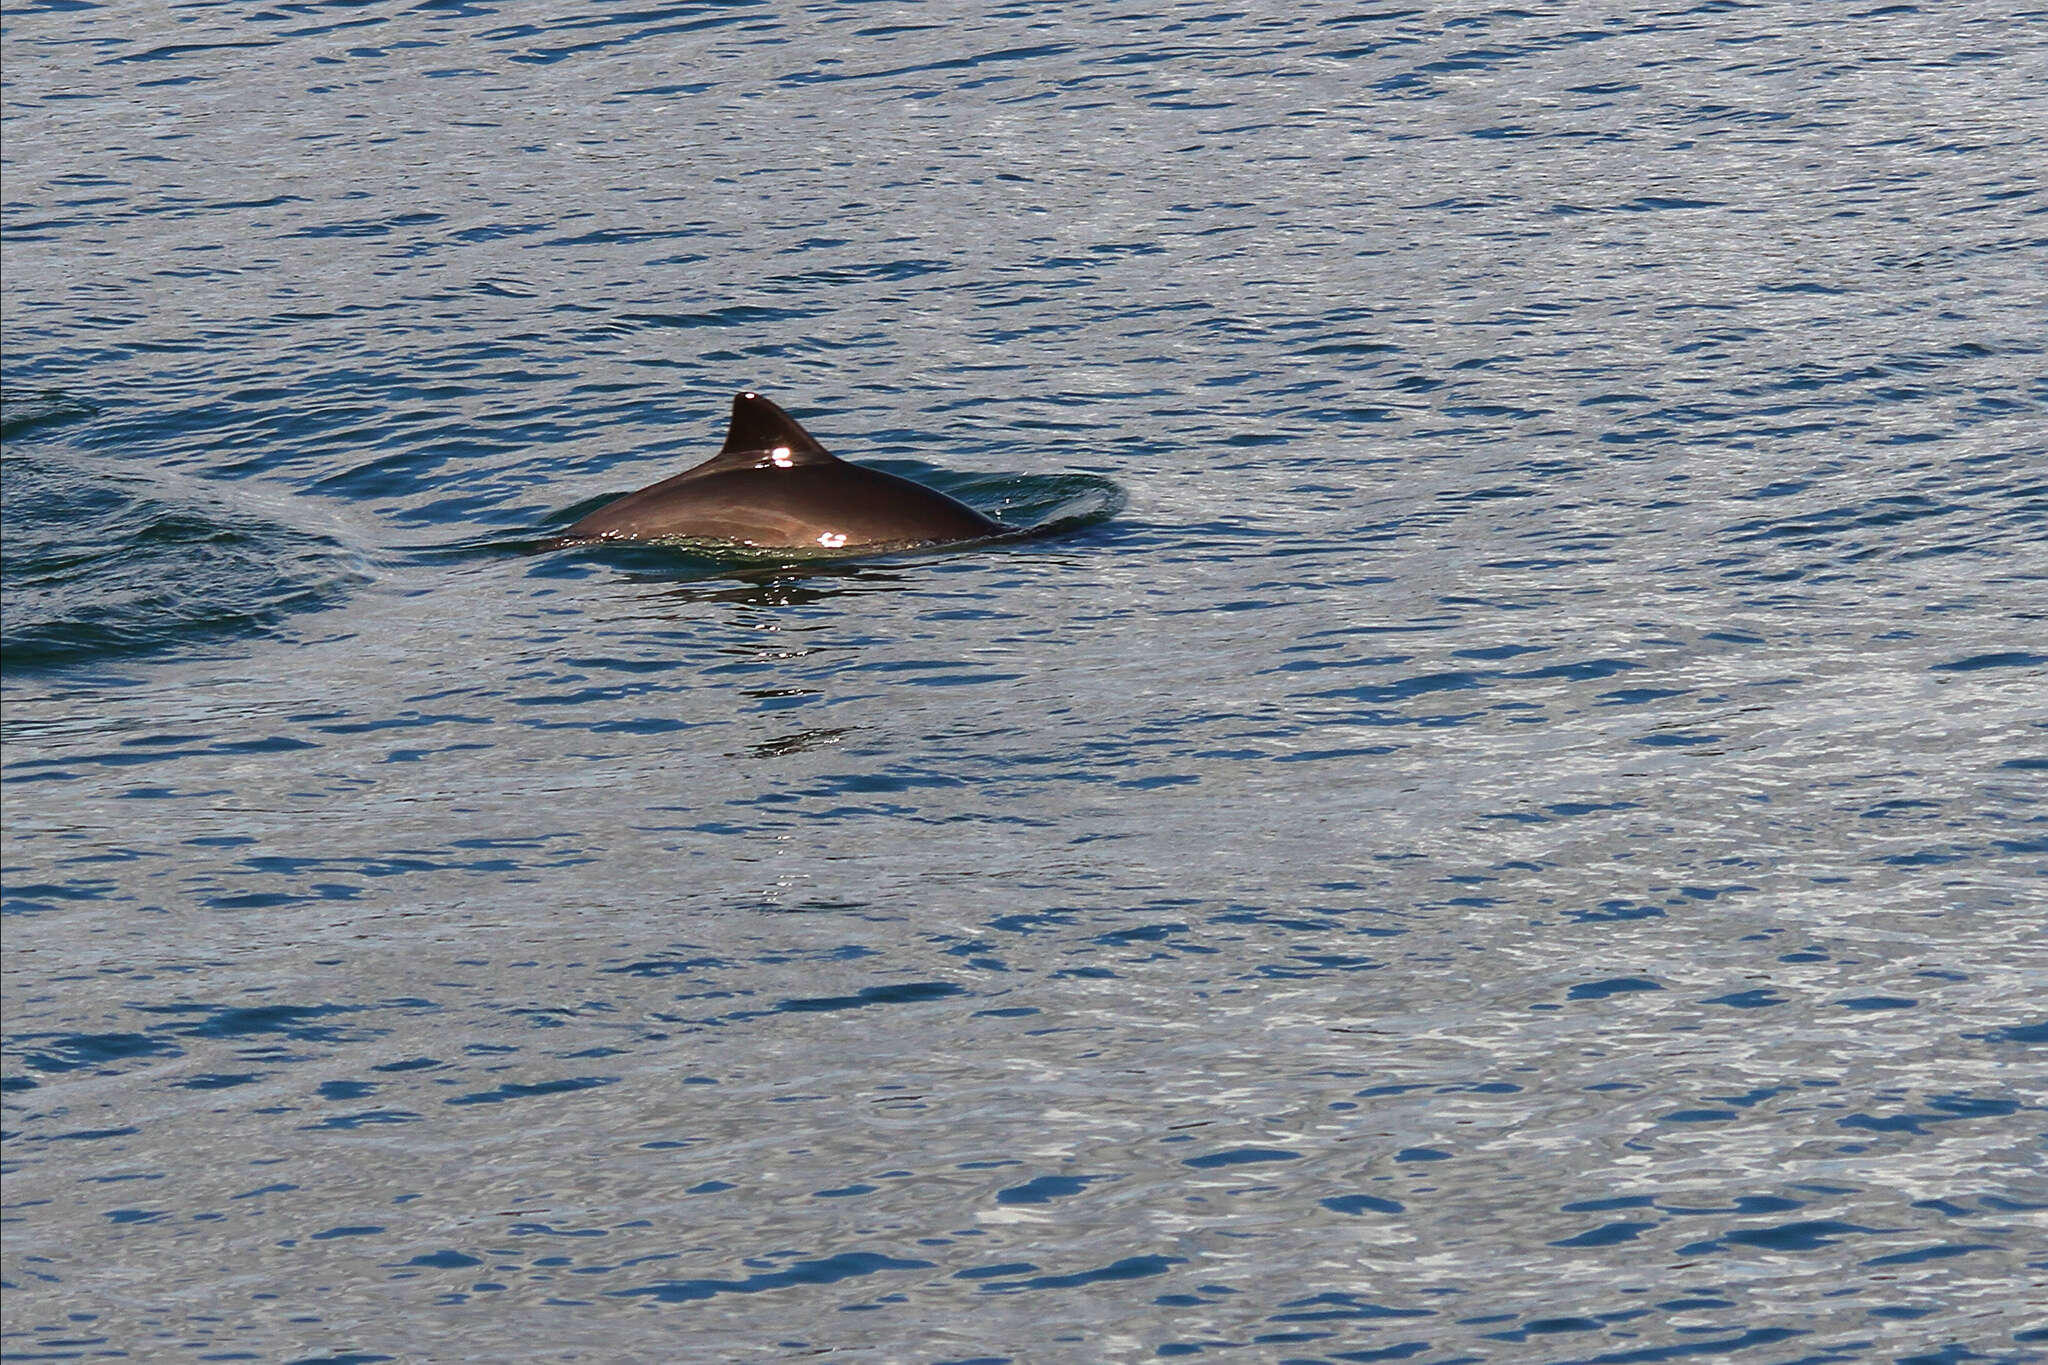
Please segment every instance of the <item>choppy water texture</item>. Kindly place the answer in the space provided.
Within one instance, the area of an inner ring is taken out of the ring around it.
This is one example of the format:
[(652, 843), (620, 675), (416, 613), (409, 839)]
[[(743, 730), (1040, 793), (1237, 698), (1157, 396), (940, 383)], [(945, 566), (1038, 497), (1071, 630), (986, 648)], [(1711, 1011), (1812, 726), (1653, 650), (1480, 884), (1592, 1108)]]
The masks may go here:
[[(2048, 1360), (2047, 897), (2048, 604), (2048, 14), (1979, 3), (1476, 7), (429, 2), (110, 5), (10, 5), (5, 22), (5, 1351), (16, 1360), (861, 1361), (1939, 1362)], [(930, 478), (998, 516), (1074, 524), (1023, 544), (745, 572), (660, 550), (525, 553), (566, 512), (704, 458), (739, 387), (782, 401), (838, 452)]]

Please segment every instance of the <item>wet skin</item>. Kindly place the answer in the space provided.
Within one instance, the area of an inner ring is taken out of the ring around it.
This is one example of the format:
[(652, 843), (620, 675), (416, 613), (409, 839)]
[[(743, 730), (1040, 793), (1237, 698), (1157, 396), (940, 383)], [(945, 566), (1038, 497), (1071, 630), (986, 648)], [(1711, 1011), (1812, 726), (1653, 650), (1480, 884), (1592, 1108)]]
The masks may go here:
[(623, 496), (585, 516), (567, 529), (567, 541), (681, 539), (723, 542), (763, 549), (832, 550), (976, 540), (1006, 534), (1008, 527), (943, 494), (896, 475), (848, 463), (829, 453), (787, 413), (755, 392), (736, 394), (728, 436), (720, 454), (682, 473)]

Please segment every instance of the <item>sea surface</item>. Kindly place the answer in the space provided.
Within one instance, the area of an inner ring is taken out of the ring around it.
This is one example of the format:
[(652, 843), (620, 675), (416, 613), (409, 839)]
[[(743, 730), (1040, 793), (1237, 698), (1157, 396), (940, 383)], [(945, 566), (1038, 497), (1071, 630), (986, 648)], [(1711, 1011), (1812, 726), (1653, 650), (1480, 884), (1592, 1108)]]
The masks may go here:
[[(504, 1362), (1530, 1362), (1955, 1365), (2048, 1359), (2048, 9), (1976, 1), (1620, 4), (455, 0), (10, 4), (4, 26), (4, 1066), (3, 1354), (10, 1361)], [(763, 565), (661, 547), (540, 549), (574, 512), (704, 459), (738, 389), (767, 393), (840, 454), (922, 479), (1043, 537), (847, 561)]]

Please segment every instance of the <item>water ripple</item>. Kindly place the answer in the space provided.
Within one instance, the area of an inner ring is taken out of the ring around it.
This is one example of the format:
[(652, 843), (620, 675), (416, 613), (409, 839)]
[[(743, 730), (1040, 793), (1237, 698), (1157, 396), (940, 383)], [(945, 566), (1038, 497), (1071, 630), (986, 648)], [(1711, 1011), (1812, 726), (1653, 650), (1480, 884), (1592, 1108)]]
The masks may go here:
[[(1157, 1355), (1304, 1360), (2037, 1359), (2037, 1008), (2043, 752), (2040, 125), (2028, 25), (1931, 7), (1703, 6), (1674, 11), (1061, 5), (989, 10), (693, 3), (122, 8), (61, 2), (8, 9), (5, 404), (5, 1338), (10, 1355), (335, 1359), (790, 1356), (1077, 1361)], [(538, 548), (578, 507), (709, 454), (725, 395), (752, 385), (783, 395), (871, 457), (1045, 536), (872, 561), (750, 562), (662, 547)]]

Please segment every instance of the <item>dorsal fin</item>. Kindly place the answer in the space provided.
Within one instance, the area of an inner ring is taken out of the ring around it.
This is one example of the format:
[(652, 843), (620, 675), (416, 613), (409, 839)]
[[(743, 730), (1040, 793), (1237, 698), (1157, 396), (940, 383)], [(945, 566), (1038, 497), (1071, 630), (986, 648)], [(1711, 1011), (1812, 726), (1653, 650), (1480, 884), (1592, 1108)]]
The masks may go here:
[(774, 403), (754, 392), (748, 391), (735, 395), (729, 432), (719, 457), (745, 452), (786, 451), (793, 464), (823, 463), (837, 460), (795, 420)]

